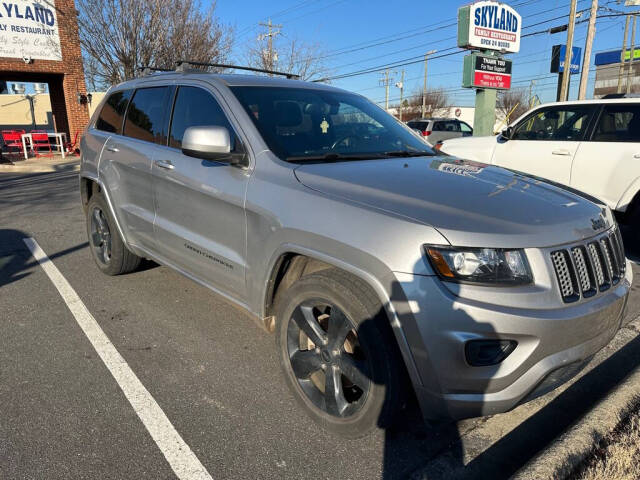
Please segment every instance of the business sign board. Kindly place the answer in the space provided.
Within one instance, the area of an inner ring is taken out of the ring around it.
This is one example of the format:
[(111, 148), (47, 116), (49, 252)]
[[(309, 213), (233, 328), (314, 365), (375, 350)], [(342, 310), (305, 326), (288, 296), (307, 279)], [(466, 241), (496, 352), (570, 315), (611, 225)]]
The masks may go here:
[(0, 3), (0, 58), (21, 58), (27, 61), (33, 59), (62, 61), (57, 15), (55, 5), (55, 0), (14, 0)]
[(471, 49), (492, 50), (515, 53), (520, 50), (521, 25), (521, 17), (511, 6), (493, 1), (481, 1), (458, 9), (458, 46), (462, 48)]
[[(594, 62), (596, 66), (612, 64), (616, 63), (620, 63), (621, 59), (622, 50), (618, 49), (620, 50), (615, 50), (603, 52), (596, 54), (595, 57)], [(631, 51), (626, 49), (624, 57), (624, 61), (627, 62), (631, 59)], [(634, 62), (640, 59), (640, 49), (634, 49)]]
[[(550, 69), (550, 73), (564, 73), (565, 67), (566, 45), (554, 45), (552, 48), (552, 55)], [(570, 74), (576, 74), (580, 72), (582, 56), (582, 49), (579, 47), (572, 47), (571, 63), (570, 68)]]
[(511, 85), (512, 61), (507, 59), (495, 56), (483, 55), (474, 53), (464, 57), (463, 72), (463, 87), (468, 88), (495, 89), (509, 89)]

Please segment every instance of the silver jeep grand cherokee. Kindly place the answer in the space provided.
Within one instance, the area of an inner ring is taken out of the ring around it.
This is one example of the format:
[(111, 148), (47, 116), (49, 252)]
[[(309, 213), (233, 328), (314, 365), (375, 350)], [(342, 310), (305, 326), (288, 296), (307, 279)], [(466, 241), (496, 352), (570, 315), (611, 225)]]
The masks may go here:
[(321, 84), (257, 76), (186, 72), (152, 74), (111, 88), (82, 138), (81, 190), (91, 248), (99, 269), (110, 276), (133, 271), (143, 256), (170, 267), (246, 309), (261, 326), (274, 333), (284, 374), (294, 396), (311, 417), (326, 429), (351, 438), (388, 425), (413, 390), (426, 418), (462, 418), (503, 412), (549, 390), (573, 376), (620, 328), (632, 278), (618, 228), (608, 208), (558, 187), (496, 167), (437, 155), (406, 127), (362, 96)]

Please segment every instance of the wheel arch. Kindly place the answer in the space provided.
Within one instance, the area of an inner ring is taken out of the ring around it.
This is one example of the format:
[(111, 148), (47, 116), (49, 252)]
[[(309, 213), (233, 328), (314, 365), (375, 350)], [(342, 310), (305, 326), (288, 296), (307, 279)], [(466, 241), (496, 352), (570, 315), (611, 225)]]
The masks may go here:
[(262, 318), (266, 329), (272, 332), (275, 325), (274, 302), (279, 292), (291, 286), (295, 281), (303, 276), (325, 269), (334, 268), (344, 271), (370, 289), (383, 307), (388, 319), (409, 376), (414, 385), (422, 385), (421, 379), (414, 361), (411, 349), (398, 315), (389, 295), (382, 284), (376, 276), (367, 271), (335, 257), (299, 246), (287, 245), (274, 255), (269, 265), (263, 296)]
[(619, 212), (632, 214), (634, 210), (640, 208), (640, 177), (633, 180), (623, 194), (617, 204), (615, 210)]
[(101, 193), (104, 197), (119, 234), (123, 240), (126, 246), (139, 256), (143, 256), (126, 240), (127, 236), (125, 235), (120, 222), (114, 208), (108, 191), (99, 179), (90, 175), (80, 175), (80, 191), (83, 208), (86, 212), (91, 197), (97, 193)]

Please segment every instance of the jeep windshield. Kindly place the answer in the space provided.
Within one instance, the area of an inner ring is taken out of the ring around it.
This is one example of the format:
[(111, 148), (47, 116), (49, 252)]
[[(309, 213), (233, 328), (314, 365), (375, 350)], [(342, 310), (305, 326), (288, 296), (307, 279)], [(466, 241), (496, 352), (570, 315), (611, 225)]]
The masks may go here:
[(336, 162), (385, 158), (435, 155), (434, 151), (416, 135), (390, 115), (363, 97), (345, 92), (298, 88), (237, 86), (231, 89), (247, 112), (272, 152), (284, 161), (304, 163)]

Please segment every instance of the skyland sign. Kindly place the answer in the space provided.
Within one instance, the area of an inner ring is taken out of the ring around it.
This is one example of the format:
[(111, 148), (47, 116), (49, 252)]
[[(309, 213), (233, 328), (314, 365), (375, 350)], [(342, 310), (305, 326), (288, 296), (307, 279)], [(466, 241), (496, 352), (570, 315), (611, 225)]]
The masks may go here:
[(14, 0), (13, 2), (0, 2), (0, 58), (22, 58), (26, 61), (32, 59), (61, 61), (62, 59), (57, 18), (54, 0)]
[(521, 25), (521, 17), (514, 9), (507, 5), (492, 1), (481, 1), (470, 5), (462, 7), (458, 10), (458, 47), (469, 49), (492, 50), (515, 53), (520, 50)]

